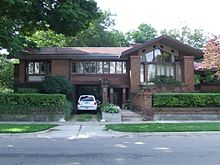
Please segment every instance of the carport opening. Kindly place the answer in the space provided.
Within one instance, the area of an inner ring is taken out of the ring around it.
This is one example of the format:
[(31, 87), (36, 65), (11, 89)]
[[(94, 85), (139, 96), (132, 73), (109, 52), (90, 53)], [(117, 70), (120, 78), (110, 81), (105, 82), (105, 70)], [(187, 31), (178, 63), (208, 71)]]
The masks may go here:
[(102, 100), (102, 96), (101, 89), (100, 85), (77, 85), (76, 88), (76, 102), (77, 102), (81, 94), (82, 95), (94, 95), (96, 99), (97, 100), (101, 101)]

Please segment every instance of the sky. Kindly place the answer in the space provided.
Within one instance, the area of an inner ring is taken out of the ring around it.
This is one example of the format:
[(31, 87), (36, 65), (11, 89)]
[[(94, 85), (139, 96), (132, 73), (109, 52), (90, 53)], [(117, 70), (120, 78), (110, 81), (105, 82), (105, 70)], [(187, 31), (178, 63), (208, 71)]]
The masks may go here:
[(124, 32), (128, 32), (130, 30), (137, 29), (138, 25), (142, 23), (151, 24), (154, 28), (158, 30), (165, 29), (170, 29), (179, 28), (184, 25), (188, 25), (192, 29), (197, 29), (201, 28), (207, 33), (211, 33), (216, 35), (220, 34), (220, 0), (96, 0), (97, 4), (100, 8), (104, 10), (108, 10), (112, 13), (118, 15), (114, 18), (116, 23), (115, 28)]

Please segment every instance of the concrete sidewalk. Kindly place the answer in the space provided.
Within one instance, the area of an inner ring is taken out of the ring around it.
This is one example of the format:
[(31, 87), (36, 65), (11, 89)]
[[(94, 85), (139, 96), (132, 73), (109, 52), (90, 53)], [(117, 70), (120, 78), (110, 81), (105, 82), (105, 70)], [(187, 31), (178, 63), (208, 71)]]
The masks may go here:
[[(64, 138), (70, 140), (88, 138), (95, 138), (102, 137), (106, 138), (117, 137), (122, 137), (126, 138), (135, 137), (156, 136), (186, 136), (190, 136), (219, 135), (220, 137), (220, 132), (169, 132), (141, 133), (132, 133), (120, 132), (108, 130), (105, 129), (105, 124), (109, 124), (107, 123), (102, 123), (93, 121), (89, 122), (76, 122), (68, 121), (66, 122), (52, 122), (52, 124), (55, 124), (59, 126), (57, 126), (45, 131), (37, 132), (33, 133), (15, 134), (0, 134), (0, 138), (16, 137), (17, 138)], [(191, 122), (196, 122), (194, 121), (166, 121), (170, 123)], [(33, 124), (35, 122), (9, 122), (14, 124), (21, 123), (19, 124), (29, 123)], [(1, 123), (10, 123), (8, 122), (0, 122)], [(160, 123), (165, 123), (165, 121), (164, 121)], [(148, 123), (152, 123), (154, 122), (150, 122)]]

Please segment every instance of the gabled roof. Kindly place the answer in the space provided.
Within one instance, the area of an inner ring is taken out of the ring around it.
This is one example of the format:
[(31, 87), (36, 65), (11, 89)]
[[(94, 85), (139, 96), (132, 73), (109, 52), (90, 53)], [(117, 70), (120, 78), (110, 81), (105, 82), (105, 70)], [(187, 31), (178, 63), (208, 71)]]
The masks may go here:
[(181, 42), (168, 36), (163, 35), (161, 36), (156, 38), (145, 42), (142, 44), (137, 45), (130, 49), (124, 51), (121, 55), (121, 57), (129, 55), (138, 51), (141, 49), (145, 48), (145, 47), (153, 45), (159, 42), (160, 43), (164, 44), (182, 52), (186, 55), (201, 56), (204, 54), (201, 50), (196, 49), (188, 45), (184, 44)]

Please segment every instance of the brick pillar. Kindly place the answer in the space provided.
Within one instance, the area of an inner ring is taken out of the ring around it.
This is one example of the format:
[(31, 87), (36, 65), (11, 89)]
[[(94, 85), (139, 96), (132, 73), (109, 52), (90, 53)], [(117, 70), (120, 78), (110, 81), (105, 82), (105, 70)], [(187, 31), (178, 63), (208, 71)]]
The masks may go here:
[(18, 71), (19, 69), (19, 78), (18, 79), (19, 83), (24, 83), (25, 81), (25, 61), (24, 60), (20, 60), (19, 67)]
[(144, 117), (143, 115), (143, 120), (148, 121), (150, 121), (154, 119), (154, 112), (152, 108), (152, 97), (153, 93), (148, 90), (145, 90), (143, 94), (144, 100), (143, 98), (144, 109), (144, 113), (143, 111)]
[(134, 56), (130, 56), (130, 91), (131, 93), (135, 93), (138, 92), (139, 88), (140, 80), (140, 56), (136, 55)]
[(110, 103), (112, 103), (113, 105), (114, 99), (114, 89), (112, 88), (110, 88)]
[(122, 91), (122, 109), (126, 108), (125, 107), (126, 99), (126, 88), (123, 88)]
[(194, 60), (194, 56), (184, 56), (183, 59), (183, 64), (184, 72), (183, 70), (184, 83), (187, 84), (187, 90), (191, 92), (195, 90), (194, 83), (194, 66), (193, 64)]
[(175, 65), (175, 78), (177, 81), (181, 81), (180, 67), (180, 64), (178, 63), (176, 64)]
[(108, 85), (103, 85), (101, 86), (102, 90), (102, 103), (107, 103), (108, 101)]

